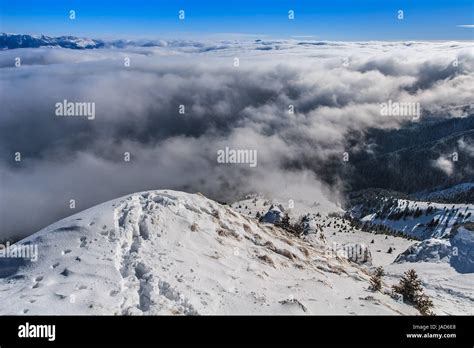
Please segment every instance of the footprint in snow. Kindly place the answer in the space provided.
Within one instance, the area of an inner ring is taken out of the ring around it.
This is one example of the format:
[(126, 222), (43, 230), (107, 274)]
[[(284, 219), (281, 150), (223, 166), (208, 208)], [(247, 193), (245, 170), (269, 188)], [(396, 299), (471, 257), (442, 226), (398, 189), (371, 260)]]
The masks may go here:
[(61, 263), (57, 262), (55, 263), (50, 267), (54, 269), (55, 268), (59, 266), (60, 264)]
[(60, 273), (60, 274), (66, 277), (68, 277), (72, 272), (66, 268)]
[(110, 291), (109, 295), (112, 297), (114, 297), (118, 295), (119, 293), (119, 291), (117, 290), (113, 290), (111, 291)]

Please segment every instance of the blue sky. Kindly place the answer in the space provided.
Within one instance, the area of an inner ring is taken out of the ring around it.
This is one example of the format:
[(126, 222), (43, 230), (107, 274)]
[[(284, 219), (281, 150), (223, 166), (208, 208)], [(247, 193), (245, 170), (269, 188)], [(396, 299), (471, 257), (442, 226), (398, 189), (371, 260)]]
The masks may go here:
[[(321, 40), (444, 40), (455, 39), (474, 40), (474, 28), (457, 26), (474, 24), (474, 0), (351, 0), (331, 0), (327, 1), (309, 0), (131, 0), (124, 1), (116, 0), (72, 0), (68, 1), (36, 0), (1, 0), (0, 31), (5, 32), (56, 35), (78, 35), (100, 38), (122, 37), (127, 38), (141, 37), (188, 38), (217, 36), (223, 39), (249, 35), (272, 38), (286, 38), (297, 36)], [(178, 12), (181, 8), (187, 15), (183, 22), (178, 19)], [(295, 20), (288, 20), (288, 10), (295, 10)], [(404, 10), (404, 20), (397, 20), (397, 10)], [(70, 9), (76, 11), (76, 20), (68, 19)]]

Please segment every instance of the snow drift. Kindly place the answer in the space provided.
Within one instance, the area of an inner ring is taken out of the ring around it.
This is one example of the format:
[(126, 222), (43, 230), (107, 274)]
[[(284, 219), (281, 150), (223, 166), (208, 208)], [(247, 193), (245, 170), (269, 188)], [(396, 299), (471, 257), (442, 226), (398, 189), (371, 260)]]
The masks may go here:
[(323, 245), (311, 238), (303, 239), (293, 236), (270, 224), (260, 224), (254, 219), (244, 216), (227, 206), (221, 205), (198, 194), (190, 194), (173, 191), (149, 191), (130, 195), (104, 203), (55, 223), (15, 244), (16, 247), (38, 246), (38, 259), (35, 263), (26, 259), (2, 259), (1, 269), (9, 269), (0, 277), (0, 314), (112, 314), (116, 315), (145, 314), (416, 314), (416, 310), (381, 293), (367, 291), (369, 276), (365, 269), (347, 260), (328, 256)]

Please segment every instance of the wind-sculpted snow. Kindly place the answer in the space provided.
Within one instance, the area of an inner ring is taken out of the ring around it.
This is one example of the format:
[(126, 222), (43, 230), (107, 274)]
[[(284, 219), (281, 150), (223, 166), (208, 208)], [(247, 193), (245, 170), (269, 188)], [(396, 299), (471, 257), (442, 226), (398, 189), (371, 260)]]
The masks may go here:
[(451, 264), (461, 273), (474, 273), (474, 225), (471, 223), (469, 228), (461, 227), (457, 230), (455, 234), (451, 239), (451, 243), (452, 247), (456, 250), (455, 256), (451, 258)]
[(427, 239), (415, 244), (411, 246), (397, 257), (394, 262), (400, 263), (403, 262), (448, 262), (454, 269), (460, 273), (474, 273), (474, 231), (459, 227), (450, 239)]
[(324, 245), (311, 239), (299, 239), (272, 225), (262, 224), (198, 194), (193, 195), (172, 191), (149, 191), (122, 197), (89, 209), (60, 221), (17, 243), (18, 246), (38, 245), (38, 260), (18, 267), (15, 272), (0, 278), (0, 314), (113, 314), (117, 315), (180, 314), (191, 315), (206, 314), (415, 314), (416, 310), (382, 293), (372, 293), (367, 290), (369, 277), (366, 270), (349, 261), (328, 255)]
[[(395, 207), (394, 196), (389, 200), (378, 191), (375, 208), (372, 201), (372, 213), (379, 212), (378, 224), (368, 229), (348, 218), (343, 212), (326, 214), (314, 213), (317, 206), (305, 206), (298, 203), (293, 209), (281, 201), (259, 195), (249, 195), (243, 200), (233, 203), (231, 207), (243, 214), (252, 217), (265, 216), (265, 212), (279, 207), (283, 214), (291, 216), (291, 223), (302, 221), (302, 234), (311, 236), (325, 244), (332, 254), (369, 267), (373, 271), (377, 267), (382, 266), (386, 274), (383, 280), (392, 285), (396, 284), (402, 274), (410, 269), (415, 269), (423, 281), (426, 291), (433, 300), (436, 314), (473, 314), (474, 292), (473, 244), (474, 227), (466, 205), (449, 205), (443, 210), (443, 205), (435, 204), (426, 212), (420, 214), (420, 210), (430, 207), (424, 202), (408, 201), (409, 210), (400, 209), (406, 216), (399, 214), (399, 232), (391, 219), (381, 219), (382, 212), (388, 212), (383, 203), (388, 207)], [(400, 231), (413, 232), (419, 236), (424, 235), (426, 239), (420, 242), (401, 236)], [(439, 225), (423, 226), (426, 221), (433, 218), (443, 220)], [(407, 205), (407, 201), (399, 199), (397, 204), (403, 208)], [(397, 218), (397, 209), (392, 209), (392, 218)], [(372, 195), (364, 194), (366, 199)]]

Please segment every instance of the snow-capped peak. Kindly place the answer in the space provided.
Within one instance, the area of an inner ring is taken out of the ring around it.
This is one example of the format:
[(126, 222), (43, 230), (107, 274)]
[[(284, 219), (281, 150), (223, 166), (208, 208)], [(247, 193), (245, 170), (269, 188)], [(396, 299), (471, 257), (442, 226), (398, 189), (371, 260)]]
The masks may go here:
[(18, 249), (37, 246), (37, 261), (11, 258), (1, 260), (9, 263), (8, 273), (1, 274), (0, 291), (8, 301), (0, 301), (0, 312), (4, 314), (351, 314), (391, 314), (395, 313), (416, 314), (416, 310), (380, 292), (372, 293), (367, 290), (369, 275), (364, 268), (348, 261), (328, 254), (324, 246), (311, 240), (297, 237), (271, 224), (260, 224), (256, 219), (244, 216), (227, 206), (219, 204), (200, 195), (171, 191), (151, 191), (129, 195), (101, 204), (53, 224), (14, 245)]

